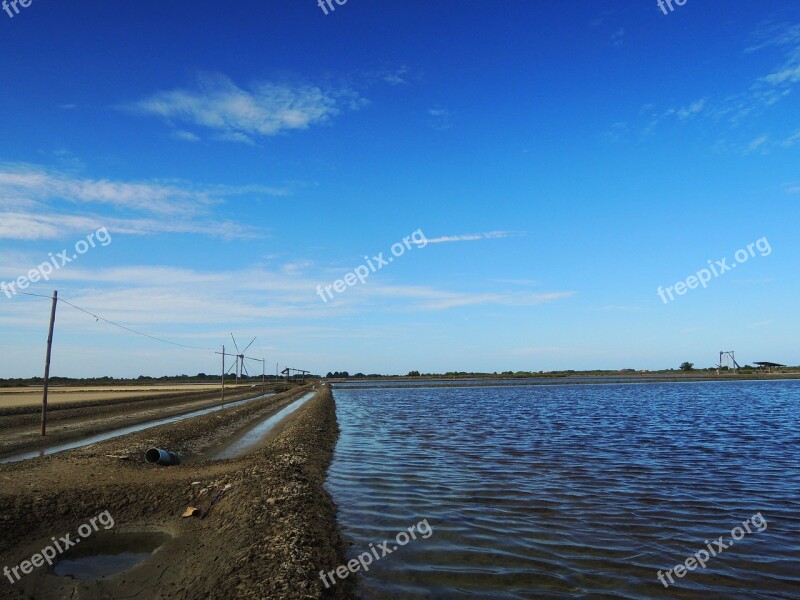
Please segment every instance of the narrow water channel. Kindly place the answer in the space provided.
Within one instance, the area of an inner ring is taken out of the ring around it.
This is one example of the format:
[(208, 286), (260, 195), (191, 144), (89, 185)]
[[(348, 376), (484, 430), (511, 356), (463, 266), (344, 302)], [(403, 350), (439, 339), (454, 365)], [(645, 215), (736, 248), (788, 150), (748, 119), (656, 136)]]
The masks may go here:
[(116, 429), (79, 440), (64, 443), (45, 448), (18, 454), (4, 458), (0, 458), (0, 464), (16, 462), (32, 459), (53, 454), (89, 445), (162, 425), (169, 424), (204, 415), (224, 409), (238, 406), (262, 399), (271, 397), (276, 394), (270, 393), (251, 398), (214, 406), (180, 415), (158, 419), (138, 424)]

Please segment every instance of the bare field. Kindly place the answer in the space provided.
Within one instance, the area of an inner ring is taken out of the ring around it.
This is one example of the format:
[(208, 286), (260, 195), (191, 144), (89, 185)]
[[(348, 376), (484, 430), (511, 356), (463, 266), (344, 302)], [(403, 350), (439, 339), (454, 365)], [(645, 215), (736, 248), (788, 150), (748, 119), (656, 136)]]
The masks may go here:
[[(48, 568), (37, 569), (12, 585), (0, 581), (0, 598), (80, 598), (86, 600), (117, 598), (146, 598), (167, 600), (279, 598), (283, 600), (323, 599), (350, 600), (352, 577), (327, 590), (316, 573), (345, 563), (346, 543), (336, 528), (336, 508), (323, 486), (338, 435), (334, 399), (326, 387), (250, 453), (224, 460), (203, 459), (310, 389), (299, 387), (281, 395), (113, 439), (44, 458), (0, 465), (0, 566), (20, 564), (62, 532), (73, 531), (103, 510), (113, 516), (115, 530), (101, 533), (115, 549), (126, 550), (125, 541), (142, 532), (162, 533), (168, 538), (161, 549), (123, 575), (96, 579), (61, 577)], [(172, 468), (156, 468), (144, 462), (144, 451), (153, 446), (173, 449), (182, 456), (200, 458)], [(180, 517), (188, 505), (200, 508), (202, 517), (189, 519)]]
[[(214, 391), (218, 386), (209, 385), (136, 386), (135, 386), (106, 386), (101, 388), (83, 387), (50, 387), (48, 394), (48, 403), (55, 404), (70, 402), (81, 402), (111, 400), (132, 398), (153, 397), (184, 392)], [(10, 388), (0, 389), (0, 409), (6, 408), (30, 406), (40, 404), (42, 400), (42, 387), (26, 387), (24, 388)], [(226, 390), (244, 390), (250, 388), (252, 384), (236, 386), (226, 386)]]

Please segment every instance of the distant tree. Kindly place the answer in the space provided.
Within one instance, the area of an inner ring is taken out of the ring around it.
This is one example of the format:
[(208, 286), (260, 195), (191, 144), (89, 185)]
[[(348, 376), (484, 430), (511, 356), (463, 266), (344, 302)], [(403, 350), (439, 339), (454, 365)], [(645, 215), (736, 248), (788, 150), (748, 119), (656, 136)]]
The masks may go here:
[(680, 366), (680, 370), (685, 371), (689, 371), (693, 370), (695, 364), (690, 362), (686, 361), (688, 362), (683, 362)]
[(410, 371), (407, 376), (410, 377), (420, 377), (420, 372), (416, 370), (412, 370), (414, 371)]
[(326, 378), (331, 379), (329, 378), (334, 378), (334, 374), (332, 372), (328, 372), (326, 376)]

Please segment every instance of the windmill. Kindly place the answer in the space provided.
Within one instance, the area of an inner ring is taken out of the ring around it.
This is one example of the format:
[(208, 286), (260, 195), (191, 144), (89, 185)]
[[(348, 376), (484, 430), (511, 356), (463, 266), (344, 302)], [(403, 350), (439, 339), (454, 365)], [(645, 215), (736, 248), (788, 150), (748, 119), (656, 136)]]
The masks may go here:
[(236, 359), (234, 366), (236, 371), (236, 384), (238, 385), (243, 372), (249, 377), (249, 374), (246, 368), (245, 359), (254, 360), (258, 360), (260, 363), (260, 359), (255, 359), (245, 356), (246, 352), (255, 341), (256, 337), (242, 350), (240, 350), (232, 332), (231, 335), (237, 354), (235, 355)]

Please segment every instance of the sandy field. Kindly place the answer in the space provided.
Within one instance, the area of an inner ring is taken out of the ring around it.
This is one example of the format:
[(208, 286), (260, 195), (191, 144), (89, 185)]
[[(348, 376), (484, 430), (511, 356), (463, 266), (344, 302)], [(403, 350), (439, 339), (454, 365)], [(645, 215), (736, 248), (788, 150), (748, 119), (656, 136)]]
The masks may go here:
[[(101, 388), (95, 387), (51, 387), (48, 392), (48, 405), (70, 402), (89, 402), (146, 397), (166, 396), (181, 393), (218, 391), (220, 386), (206, 385), (196, 385), (176, 386), (123, 386), (113, 387), (105, 386)], [(7, 408), (41, 405), (42, 399), (42, 387), (27, 387), (25, 388), (0, 388), (0, 409)], [(226, 390), (235, 391), (245, 389), (251, 389), (251, 384), (236, 386), (226, 386)]]

